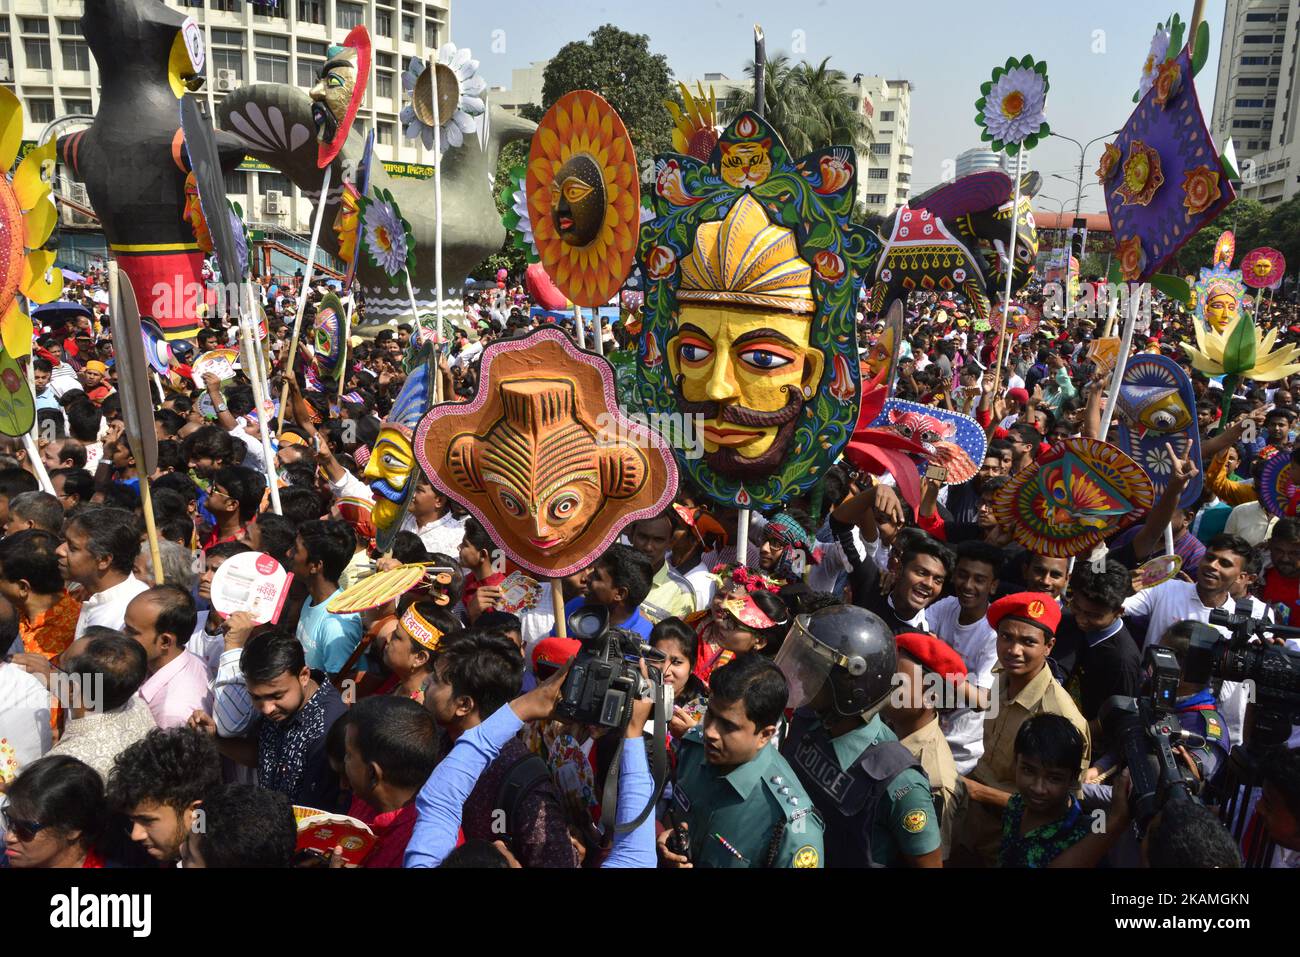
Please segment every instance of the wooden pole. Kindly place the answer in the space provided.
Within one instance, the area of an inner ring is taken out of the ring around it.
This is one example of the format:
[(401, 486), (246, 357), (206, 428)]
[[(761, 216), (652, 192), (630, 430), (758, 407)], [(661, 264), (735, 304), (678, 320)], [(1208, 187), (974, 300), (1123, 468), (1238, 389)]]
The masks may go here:
[(1117, 359), (1101, 423), (1098, 438), (1102, 441), (1106, 440), (1119, 396), (1121, 382), (1125, 371), (1141, 296), (1131, 294), (1128, 298), (1129, 312), (1124, 325)]
[(245, 358), (246, 372), (253, 390), (270, 497), (273, 510), (277, 515), (283, 515), (276, 478), (275, 455), (270, 438), (270, 427), (265, 407), (267, 396), (259, 357), (260, 349), (251, 317), (241, 308), (239, 312), (239, 330)]
[[(434, 72), (432, 100), (434, 143), (434, 189), (435, 245), (434, 281), (436, 336), (434, 349), (435, 401), (443, 400), (441, 371), (438, 361), (439, 350), (444, 350), (446, 342), (443, 305), (443, 221), (441, 163), (443, 153), (441, 142), (441, 121), (439, 97), (439, 85), (436, 72), (437, 66), (436, 61), (427, 67)], [(412, 318), (418, 326), (418, 314)]]
[[(320, 230), (327, 204), (328, 193), (332, 170), (332, 164), (326, 166), (323, 174), (321, 192), (314, 219), (310, 238), (309, 247), (303, 282), (299, 295), (287, 362), (284, 372), (285, 377), (292, 377), (294, 373), (294, 364), (311, 281), (313, 277)], [(287, 407), (289, 387), (286, 381), (282, 389), (280, 405), (281, 410)], [(277, 432), (277, 442), (283, 431), (285, 416), (281, 414), (279, 428)]]
[[(343, 320), (343, 332), (341, 358), (343, 368), (339, 380), (337, 395), (337, 401), (340, 409), (348, 375), (348, 367), (350, 356), (350, 330), (355, 298), (350, 296)], [(414, 325), (418, 326), (418, 319)]]
[[(1011, 236), (1007, 254), (1007, 275), (995, 363), (994, 396), (998, 394), (1001, 382), (1004, 353), (1009, 352), (1006, 340), (1006, 331), (1011, 299), (1014, 276), (1016, 243), (1018, 230), (1018, 209), (1021, 192), (1021, 185), (1024, 149), (1017, 152), (1014, 195), (1011, 212)], [(1069, 293), (1068, 286), (1065, 293), (1068, 305)]]
[(562, 588), (562, 579), (552, 577), (549, 581), (551, 590), (553, 615), (555, 620), (555, 636), (562, 638), (567, 638), (567, 624), (564, 613), (565, 609)]

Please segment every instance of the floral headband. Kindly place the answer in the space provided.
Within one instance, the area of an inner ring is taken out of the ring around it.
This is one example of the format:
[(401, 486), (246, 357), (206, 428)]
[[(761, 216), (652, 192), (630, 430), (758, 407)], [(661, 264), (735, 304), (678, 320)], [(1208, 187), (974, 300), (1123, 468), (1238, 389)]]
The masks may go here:
[(723, 603), (723, 608), (742, 624), (749, 628), (762, 630), (772, 628), (785, 623), (785, 621), (775, 621), (766, 614), (755, 602), (751, 593), (747, 592), (744, 596), (727, 599)]
[[(739, 566), (730, 571), (729, 579), (732, 584), (743, 586), (748, 593), (759, 591), (768, 591), (774, 593), (779, 592), (779, 586), (758, 573), (750, 571), (743, 566)], [(725, 587), (728, 579), (728, 564), (722, 563), (714, 566), (711, 572), (719, 578), (719, 587)]]
[(417, 611), (414, 603), (403, 613), (400, 624), (420, 646), (431, 652), (436, 650), (444, 633)]

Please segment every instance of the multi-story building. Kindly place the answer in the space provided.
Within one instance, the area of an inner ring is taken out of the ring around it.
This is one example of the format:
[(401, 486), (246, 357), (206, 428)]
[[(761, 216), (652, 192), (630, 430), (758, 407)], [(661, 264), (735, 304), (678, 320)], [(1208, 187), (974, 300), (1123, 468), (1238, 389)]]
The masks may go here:
[(544, 71), (551, 60), (543, 60), (531, 63), (527, 68), (512, 68), (511, 86), (507, 87), (493, 87), (488, 92), (491, 102), (519, 116), (521, 108), (530, 104), (539, 107), (543, 101)]
[(906, 201), (911, 191), (912, 149), (908, 141), (911, 83), (907, 80), (858, 75), (852, 82), (861, 94), (864, 110), (872, 121), (869, 143), (860, 149), (859, 166), (858, 199), (871, 215), (887, 215)]
[(1241, 194), (1270, 204), (1293, 197), (1299, 188), (1296, 175), (1300, 173), (1300, 142), (1297, 138), (1297, 39), (1298, 16), (1290, 16), (1293, 4), (1286, 0), (1226, 0), (1211, 129), (1216, 143), (1223, 150), (1231, 138), (1243, 179)]
[(956, 156), (953, 173), (955, 178), (960, 178), (974, 173), (995, 170), (1003, 172), (1011, 172), (1008, 159), (1004, 153), (997, 153), (985, 146), (981, 146), (966, 150)]
[[(214, 116), (216, 104), (231, 90), (257, 82), (287, 83), (305, 89), (313, 85), (329, 45), (340, 41), (353, 26), (364, 23), (372, 37), (374, 68), (357, 121), (376, 132), (376, 156), (382, 161), (402, 165), (404, 174), (422, 175), (431, 158), (421, 143), (404, 140), (397, 117), (404, 104), (400, 75), (412, 56), (429, 57), (449, 38), (450, 0), (280, 0), (274, 7), (237, 0), (166, 0), (167, 4), (194, 18), (204, 30), (207, 51), (206, 82), (201, 92)], [(60, 118), (92, 115), (99, 106), (98, 68), (80, 31), (82, 0), (0, 0), (0, 80), (13, 88), (24, 105), (24, 139), (35, 140), (68, 132), (87, 122)], [(312, 208), (285, 175), (250, 158), (227, 177), (227, 190), (254, 226), (277, 227), (299, 234), (310, 228)], [(85, 203), (85, 191), (73, 183), (67, 198)]]

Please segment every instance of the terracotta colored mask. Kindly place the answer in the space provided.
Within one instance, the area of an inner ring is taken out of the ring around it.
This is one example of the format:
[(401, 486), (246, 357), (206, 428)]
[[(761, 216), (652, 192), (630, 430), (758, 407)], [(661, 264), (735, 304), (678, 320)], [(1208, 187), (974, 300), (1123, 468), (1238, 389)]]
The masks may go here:
[(658, 514), (671, 500), (676, 488), (676, 468), (658, 436), (624, 418), (617, 408), (612, 370), (605, 360), (579, 349), (560, 331), (547, 328), (524, 339), (495, 342), (484, 351), (480, 368), (481, 383), (475, 400), (467, 404), (445, 403), (434, 408), (421, 422), (415, 438), (416, 455), (435, 487), (461, 502), (481, 521), (511, 560), (535, 573), (557, 578), (582, 569), (595, 559), (630, 521)]

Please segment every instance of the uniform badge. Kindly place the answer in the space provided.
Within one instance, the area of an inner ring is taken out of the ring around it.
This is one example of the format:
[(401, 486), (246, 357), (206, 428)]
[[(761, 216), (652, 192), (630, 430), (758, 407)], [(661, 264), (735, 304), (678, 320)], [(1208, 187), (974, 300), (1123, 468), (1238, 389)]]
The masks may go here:
[(1222, 727), (1220, 723), (1215, 717), (1205, 715), (1206, 738), (1219, 739), (1222, 735)]
[(920, 833), (926, 826), (928, 819), (926, 811), (922, 809), (916, 809), (907, 813), (903, 819), (902, 823), (903, 829), (910, 833)]
[(1034, 600), (1028, 606), (1028, 612), (1031, 617), (1036, 619), (1042, 617), (1046, 608), (1042, 601)]
[(816, 849), (810, 845), (804, 845), (795, 852), (793, 859), (793, 867), (801, 869), (816, 868), (819, 866), (819, 855)]
[(685, 811), (689, 813), (691, 806), (690, 800), (686, 792), (679, 785), (674, 788), (674, 802)]

